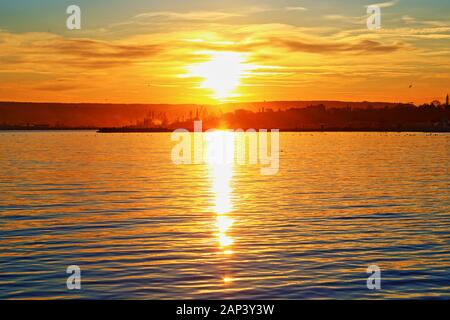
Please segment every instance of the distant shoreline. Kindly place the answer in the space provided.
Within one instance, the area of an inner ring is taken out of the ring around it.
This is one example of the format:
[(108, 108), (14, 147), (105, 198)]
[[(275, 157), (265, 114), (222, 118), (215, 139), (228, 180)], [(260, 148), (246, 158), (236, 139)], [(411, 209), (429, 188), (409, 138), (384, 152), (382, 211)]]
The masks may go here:
[(100, 133), (170, 132), (178, 128), (185, 128), (189, 131), (193, 131), (195, 122), (201, 120), (204, 131), (210, 128), (224, 127), (245, 129), (250, 128), (278, 128), (284, 132), (446, 132), (450, 132), (450, 106), (447, 101), (444, 105), (437, 101), (423, 105), (361, 102), (357, 103), (333, 102), (326, 101), (313, 105), (305, 101), (294, 101), (290, 102), (276, 102), (224, 105), (219, 107), (190, 105), (126, 105), (54, 104), (0, 103), (0, 130), (96, 130)]
[[(174, 131), (176, 129), (160, 128), (19, 128), (0, 128), (0, 132), (10, 132), (14, 131), (29, 132), (71, 131), (95, 131), (99, 133), (169, 133)], [(450, 133), (450, 129), (414, 129), (410, 128), (400, 129), (376, 128), (375, 129), (369, 128), (317, 128), (310, 129), (279, 129), (280, 132), (294, 133), (299, 132), (375, 132), (398, 133)], [(236, 129), (228, 129), (232, 131)], [(193, 132), (192, 130), (188, 130), (189, 132)], [(269, 131), (272, 129), (266, 129)]]
[[(293, 133), (298, 132), (401, 132), (412, 132), (435, 133), (450, 133), (450, 129), (426, 129), (428, 130), (420, 129), (407, 129), (403, 130), (383, 129), (374, 129), (364, 128), (360, 129), (340, 128), (326, 128), (322, 129), (314, 128), (312, 129), (279, 129), (279, 132), (289, 132)], [(157, 129), (125, 128), (104, 128), (96, 131), (99, 133), (160, 133), (171, 132), (176, 129), (163, 129), (159, 130)], [(275, 129), (267, 129), (267, 131), (273, 130)], [(190, 132), (195, 132), (192, 130), (187, 130)], [(237, 130), (235, 129), (227, 129), (230, 130)], [(259, 131), (257, 128), (255, 131)], [(242, 129), (245, 131), (247, 129)]]

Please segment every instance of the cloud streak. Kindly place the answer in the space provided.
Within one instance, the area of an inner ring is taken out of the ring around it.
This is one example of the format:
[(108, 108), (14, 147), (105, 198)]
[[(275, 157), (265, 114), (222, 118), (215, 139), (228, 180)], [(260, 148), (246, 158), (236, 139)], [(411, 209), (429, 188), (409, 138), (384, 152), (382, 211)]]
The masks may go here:
[(200, 21), (216, 21), (236, 17), (241, 17), (245, 15), (240, 13), (206, 11), (181, 12), (163, 11), (159, 12), (152, 12), (142, 13), (134, 16), (133, 19), (143, 19), (160, 18), (172, 20), (177, 20)]
[(394, 1), (390, 1), (378, 3), (371, 4), (366, 7), (371, 6), (377, 6), (381, 8), (387, 8), (395, 6), (399, 1), (395, 0)]
[(284, 8), (288, 11), (307, 11), (308, 9), (304, 7), (300, 6), (292, 6)]
[(273, 39), (273, 42), (292, 51), (296, 51), (313, 53), (326, 54), (346, 53), (355, 54), (374, 54), (389, 53), (406, 48), (403, 44), (399, 43), (395, 44), (383, 44), (377, 41), (371, 40), (365, 40), (354, 43), (324, 43), (310, 43), (302, 41), (279, 39)]

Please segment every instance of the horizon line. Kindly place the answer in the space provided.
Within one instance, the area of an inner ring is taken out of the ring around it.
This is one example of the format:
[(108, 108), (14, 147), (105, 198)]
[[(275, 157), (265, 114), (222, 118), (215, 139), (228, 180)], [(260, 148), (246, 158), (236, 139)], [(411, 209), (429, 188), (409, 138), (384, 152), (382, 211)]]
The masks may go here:
[(230, 105), (235, 104), (237, 105), (242, 104), (251, 104), (274, 103), (293, 103), (297, 102), (310, 103), (308, 102), (314, 103), (315, 102), (320, 103), (327, 102), (331, 103), (335, 102), (340, 103), (363, 103), (386, 104), (420, 105), (415, 102), (387, 101), (372, 101), (366, 100), (358, 101), (336, 100), (274, 100), (252, 101), (244, 101), (224, 102), (220, 102), (215, 104), (207, 103), (181, 103), (159, 102), (141, 103), (143, 102), (74, 102), (37, 101), (24, 101), (0, 100), (0, 104), (6, 103), (39, 104), (61, 104), (65, 105), (76, 104), (83, 104), (85, 105), (90, 104), (113, 105), (160, 105), (183, 106), (189, 105), (210, 106)]

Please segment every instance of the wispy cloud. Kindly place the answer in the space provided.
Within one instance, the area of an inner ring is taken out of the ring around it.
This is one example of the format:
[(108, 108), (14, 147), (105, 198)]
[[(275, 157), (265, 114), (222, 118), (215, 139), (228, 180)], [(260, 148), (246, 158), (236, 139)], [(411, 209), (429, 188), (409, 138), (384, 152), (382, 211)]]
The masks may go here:
[(450, 26), (450, 23), (448, 22), (436, 20), (418, 20), (415, 18), (411, 16), (407, 15), (403, 15), (401, 18), (402, 21), (406, 24), (410, 25), (412, 24), (429, 26), (442, 27)]
[(324, 19), (330, 21), (336, 21), (344, 23), (357, 24), (366, 24), (366, 21), (367, 17), (365, 16), (347, 16), (335, 14), (330, 14), (332, 15), (326, 15), (322, 17)]
[(300, 6), (289, 6), (291, 7), (286, 7), (285, 10), (290, 11), (307, 11), (308, 9), (304, 7)]
[(32, 69), (36, 71), (44, 69), (56, 70), (62, 65), (70, 69), (76, 68), (91, 69), (89, 70), (116, 67), (123, 67), (133, 63), (147, 59), (161, 53), (162, 47), (151, 43), (131, 43), (125, 40), (119, 41), (103, 41), (91, 39), (68, 39), (61, 36), (54, 35), (47, 33), (28, 33), (20, 34), (0, 32), (0, 57), (3, 61), (0, 71), (7, 70), (11, 68), (28, 70)]
[(377, 6), (381, 8), (386, 8), (391, 7), (396, 5), (399, 1), (395, 0), (394, 1), (390, 1), (378, 3), (370, 4), (376, 6)]
[(62, 91), (79, 90), (81, 85), (77, 84), (64, 83), (52, 82), (46, 82), (48, 83), (39, 84), (35, 86), (32, 87), (35, 89), (41, 91), (59, 92)]
[(278, 39), (273, 39), (271, 42), (287, 48), (292, 51), (326, 54), (346, 53), (353, 54), (371, 54), (390, 53), (404, 48), (406, 47), (402, 43), (390, 44), (383, 44), (377, 41), (371, 40), (364, 40), (354, 43), (350, 42), (346, 43), (334, 42), (307, 42), (298, 40)]
[(160, 11), (158, 12), (152, 12), (142, 13), (134, 16), (133, 19), (156, 18), (162, 18), (176, 20), (183, 20), (206, 21), (216, 21), (234, 17), (241, 17), (245, 14), (238, 13), (214, 11), (204, 11), (182, 12)]

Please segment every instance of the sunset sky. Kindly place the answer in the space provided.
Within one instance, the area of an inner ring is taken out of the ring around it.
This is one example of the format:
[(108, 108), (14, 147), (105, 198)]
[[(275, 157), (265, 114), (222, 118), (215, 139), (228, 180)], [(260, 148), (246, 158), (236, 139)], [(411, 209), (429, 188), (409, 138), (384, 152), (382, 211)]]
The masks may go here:
[[(294, 100), (326, 100), (411, 102), (420, 103), (443, 99), (450, 88), (450, 0), (404, 0), (379, 2), (382, 12), (382, 30), (368, 30), (366, 26), (366, 6), (377, 1), (337, 0), (272, 0), (244, 1), (134, 0), (68, 1), (0, 0), (0, 101), (156, 103), (213, 103), (229, 101)], [(66, 7), (72, 4), (80, 5), (82, 14), (82, 30), (67, 30), (66, 25)]]

